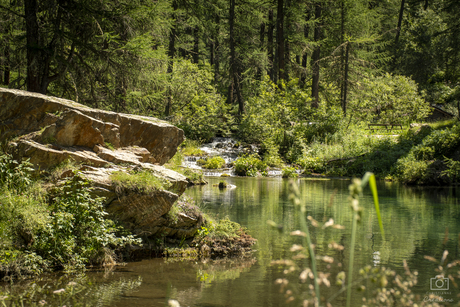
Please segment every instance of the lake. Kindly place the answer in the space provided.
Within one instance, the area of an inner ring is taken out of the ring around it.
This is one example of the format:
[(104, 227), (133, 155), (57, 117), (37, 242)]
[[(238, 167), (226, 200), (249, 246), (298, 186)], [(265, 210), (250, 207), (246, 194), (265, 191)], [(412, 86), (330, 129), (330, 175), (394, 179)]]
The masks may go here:
[[(274, 281), (279, 278), (288, 278), (296, 299), (292, 305), (298, 305), (306, 286), (299, 283), (298, 272), (284, 274), (284, 266), (270, 264), (275, 260), (292, 258), (291, 245), (303, 243), (300, 237), (290, 236), (290, 232), (299, 229), (299, 211), (289, 200), (289, 180), (280, 178), (244, 178), (232, 177), (224, 179), (229, 183), (235, 185), (236, 189), (222, 190), (212, 186), (222, 178), (208, 178), (209, 185), (191, 187), (185, 192), (194, 198), (198, 204), (213, 216), (221, 218), (228, 217), (246, 227), (257, 240), (253, 257), (248, 259), (193, 261), (179, 261), (175, 259), (154, 259), (131, 263), (120, 270), (109, 274), (108, 279), (142, 277), (143, 282), (137, 290), (121, 298), (115, 306), (164, 306), (168, 298), (176, 299), (184, 306), (280, 306), (285, 304), (286, 298)], [(354, 275), (358, 279), (359, 269), (366, 266), (390, 268), (403, 275), (403, 260), (407, 261), (409, 268), (418, 271), (418, 283), (413, 289), (421, 301), (429, 293), (440, 294), (431, 289), (431, 278), (436, 277), (436, 264), (425, 259), (425, 254), (440, 260), (445, 249), (449, 250), (448, 260), (459, 259), (460, 206), (456, 187), (406, 187), (395, 183), (379, 182), (378, 189), (385, 235), (385, 240), (381, 237), (370, 190), (366, 188), (360, 200), (363, 211), (358, 228), (355, 250)], [(335, 275), (342, 270), (348, 272), (350, 238), (352, 217), (348, 189), (350, 180), (296, 179), (301, 193), (301, 200), (307, 204), (307, 214), (322, 224), (332, 218), (336, 224), (344, 225), (346, 229), (310, 228), (317, 255), (334, 257), (334, 265), (319, 261), (319, 271), (331, 272), (331, 283), (335, 284)], [(443, 292), (444, 297), (458, 301), (457, 294), (452, 288)], [(340, 294), (331, 303), (335, 306), (345, 305), (345, 294)], [(330, 297), (337, 292), (337, 287), (326, 288), (321, 294)], [(344, 245), (344, 251), (334, 250), (327, 246), (332, 242)], [(282, 225), (280, 231), (268, 225), (268, 219)], [(362, 293), (353, 291), (354, 303), (361, 302)], [(306, 260), (296, 260), (297, 265), (304, 266)], [(365, 295), (370, 295), (371, 287), (366, 287)], [(343, 267), (336, 267), (336, 263), (341, 263)], [(448, 232), (446, 241), (446, 227)]]
[[(289, 200), (290, 190), (289, 180), (280, 178), (249, 178), (229, 177), (224, 180), (237, 187), (233, 189), (222, 189), (212, 187), (223, 178), (208, 177), (209, 185), (191, 187), (186, 192), (210, 215), (219, 218), (228, 217), (246, 227), (251, 235), (257, 239), (253, 255), (245, 259), (233, 259), (194, 261), (174, 259), (152, 259), (129, 263), (113, 271), (87, 273), (93, 285), (98, 285), (99, 297), (117, 281), (134, 281), (140, 284), (138, 288), (117, 298), (110, 306), (166, 306), (168, 298), (179, 300), (181, 306), (209, 307), (226, 306), (244, 307), (259, 306), (300, 306), (308, 291), (309, 282), (303, 284), (299, 280), (300, 269), (309, 264), (309, 259), (294, 259), (294, 264), (299, 270), (289, 271), (289, 267), (271, 263), (276, 260), (290, 259), (299, 252), (289, 251), (294, 244), (302, 244), (302, 237), (289, 235), (293, 231), (300, 229), (300, 211)], [(353, 267), (354, 280), (360, 279), (359, 270), (367, 266), (380, 269), (387, 267), (404, 277), (403, 261), (406, 260), (410, 270), (418, 270), (418, 284), (411, 289), (417, 295), (415, 302), (421, 301), (430, 293), (441, 295), (446, 299), (458, 302), (457, 293), (452, 284), (445, 283), (433, 289), (433, 280), (437, 264), (428, 260), (423, 256), (428, 255), (440, 260), (445, 249), (449, 249), (448, 260), (459, 259), (460, 205), (456, 187), (407, 187), (395, 183), (379, 182), (378, 189), (385, 236), (383, 240), (378, 224), (370, 190), (366, 187), (360, 200), (363, 211), (358, 226)], [(345, 306), (345, 292), (337, 294), (341, 288), (336, 285), (336, 275), (341, 271), (348, 272), (352, 218), (348, 187), (351, 180), (308, 179), (294, 179), (300, 190), (301, 200), (307, 207), (307, 214), (320, 223), (319, 227), (309, 226), (317, 255), (332, 258), (334, 263), (318, 260), (318, 270), (330, 274), (331, 287), (322, 286), (321, 295), (331, 299), (332, 306)], [(362, 296), (371, 296), (374, 287), (370, 281), (360, 281), (353, 287), (365, 286), (362, 292), (353, 291), (352, 306), (362, 305)], [(324, 228), (320, 227), (331, 218), (345, 229)], [(280, 293), (280, 286), (275, 281), (283, 278), (289, 280), (288, 286)], [(335, 243), (342, 245), (344, 250), (333, 249), (328, 246)], [(268, 219), (280, 226), (275, 228), (267, 224)], [(294, 301), (287, 305), (286, 300), (294, 296)], [(62, 286), (56, 283), (49, 286), (57, 289)], [(292, 294), (286, 296), (286, 290), (291, 290)]]

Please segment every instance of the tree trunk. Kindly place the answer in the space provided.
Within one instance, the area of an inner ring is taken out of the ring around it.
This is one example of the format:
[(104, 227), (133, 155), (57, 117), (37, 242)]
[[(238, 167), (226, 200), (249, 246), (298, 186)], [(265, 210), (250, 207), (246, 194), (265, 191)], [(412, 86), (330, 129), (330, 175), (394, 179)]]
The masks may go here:
[(194, 39), (193, 56), (193, 62), (196, 64), (200, 63), (199, 62), (199, 31), (198, 27), (195, 27), (193, 31), (194, 35)]
[(346, 116), (347, 108), (347, 100), (348, 82), (349, 62), (349, 55), (350, 43), (348, 42), (346, 43), (345, 60), (344, 74), (343, 87), (343, 93), (342, 108), (344, 117)]
[(271, 66), (270, 71), (270, 78), (273, 82), (275, 80), (274, 76), (275, 71), (274, 54), (273, 50), (274, 48), (274, 38), (273, 34), (274, 28), (274, 21), (273, 10), (269, 10), (269, 15), (268, 36), (267, 47), (268, 59)]
[(228, 102), (229, 104), (233, 104), (234, 100), (233, 93), (234, 95), (234, 86), (235, 80), (234, 76), (236, 68), (235, 65), (235, 55), (234, 32), (234, 21), (235, 15), (234, 11), (235, 7), (235, 0), (230, 0), (229, 15), (229, 24), (230, 46), (230, 73), (229, 71), (230, 81), (228, 93)]
[(312, 79), (312, 99), (313, 97), (312, 107), (319, 107), (319, 86), (320, 68), (319, 64), (320, 56), (320, 51), (321, 29), (321, 13), (322, 9), (320, 3), (315, 3), (315, 19), (314, 40), (317, 45), (314, 50), (312, 57), (312, 70), (313, 74)]
[(284, 51), (284, 78), (287, 82), (289, 81), (289, 77), (291, 66), (291, 56), (290, 49), (289, 34), (291, 30), (292, 24), (292, 15), (290, 9), (289, 9), (291, 5), (291, 0), (286, 0), (284, 9), (283, 10), (283, 15), (286, 15), (286, 17), (283, 24), (283, 29)]
[[(10, 82), (10, 53), (9, 46), (5, 46), (4, 54), (5, 60), (3, 67), (3, 79), (1, 83), (4, 85), (8, 86)], [(0, 77), (1, 79), (1, 75)]]
[[(260, 48), (262, 52), (264, 50), (265, 44), (264, 39), (265, 41), (265, 24), (263, 21), (260, 26), (259, 39), (260, 37)], [(263, 73), (263, 69), (262, 67), (258, 67), (257, 70), (256, 79), (260, 81), (262, 78)]]
[[(303, 70), (301, 75), (301, 79), (300, 80), (301, 86), (305, 86), (306, 82), (307, 70), (307, 64), (308, 60), (307, 56), (307, 52), (306, 49), (303, 53), (302, 58), (302, 66)], [(305, 41), (307, 41), (309, 36), (310, 28), (308, 24), (308, 23), (310, 19), (310, 13), (309, 9), (306, 13), (306, 22), (307, 22), (304, 27), (304, 35)]]
[(341, 0), (341, 38), (340, 42), (341, 46), (340, 69), (339, 75), (340, 77), (339, 81), (341, 87), (340, 100), (342, 104), (342, 108), (343, 110), (344, 100), (344, 84), (345, 82), (343, 77), (345, 58), (345, 48), (346, 48), (344, 39), (345, 37), (345, 0)]
[(41, 61), (39, 45), (39, 27), (37, 17), (38, 5), (37, 0), (24, 0), (24, 4), (26, 24), (26, 42), (27, 44), (26, 48), (27, 52), (27, 73), (26, 82), (27, 90), (33, 92), (41, 92), (41, 83), (40, 76), (41, 70), (40, 65)]
[(393, 68), (395, 68), (398, 55), (399, 44), (399, 40), (401, 29), (402, 22), (404, 10), (405, 0), (401, 0), (401, 4), (399, 13), (397, 29), (396, 28), (396, 33), (394, 49)]
[[(175, 50), (175, 41), (177, 33), (176, 27), (177, 25), (177, 16), (174, 23), (172, 26), (169, 37), (168, 54), (168, 62), (167, 73), (170, 77), (171, 78), (172, 76), (174, 60)], [(172, 98), (171, 85), (168, 86), (167, 97), (167, 101), (166, 103), (164, 115), (169, 116), (171, 112), (172, 104)], [(177, 1), (173, 1), (172, 6), (173, 4), (173, 15), (175, 15), (175, 13), (178, 7)]]
[(220, 20), (219, 15), (216, 15), (216, 32), (214, 38), (214, 80), (215, 84), (217, 84), (219, 79), (220, 62), (219, 51), (220, 47), (219, 42)]
[(229, 102), (232, 103), (234, 102), (233, 91), (235, 91), (237, 95), (238, 103), (238, 114), (241, 116), (244, 112), (244, 105), (242, 97), (239, 79), (238, 69), (236, 60), (235, 39), (234, 29), (235, 15), (235, 0), (230, 0), (229, 23), (230, 31), (230, 74), (231, 82), (229, 88)]
[(279, 81), (284, 80), (285, 78), (285, 52), (284, 29), (284, 1), (282, 0), (278, 0), (277, 13), (277, 35), (278, 57), (278, 75)]

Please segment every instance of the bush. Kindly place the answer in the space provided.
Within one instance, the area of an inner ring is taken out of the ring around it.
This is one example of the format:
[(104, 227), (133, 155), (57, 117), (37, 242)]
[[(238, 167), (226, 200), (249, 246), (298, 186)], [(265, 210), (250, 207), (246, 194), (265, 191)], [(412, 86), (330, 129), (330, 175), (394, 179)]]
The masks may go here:
[(33, 171), (32, 164), (27, 160), (20, 163), (12, 159), (11, 155), (7, 154), (2, 154), (4, 155), (0, 155), (0, 186), (4, 186), (6, 189), (13, 190), (19, 192), (23, 191), (30, 185), (32, 181), (31, 176), (31, 172)]
[(202, 163), (202, 167), (208, 169), (217, 169), (222, 168), (224, 167), (226, 163), (224, 159), (222, 157), (218, 156), (213, 156), (215, 157), (210, 157), (200, 163)]
[(282, 178), (297, 178), (299, 176), (295, 168), (291, 167), (287, 167), (282, 169)]
[(445, 166), (446, 164), (447, 169), (442, 172), (441, 175), (446, 176), (448, 177), (451, 182), (458, 182), (460, 178), (460, 161), (456, 161), (452, 159), (446, 158), (444, 160)]
[(263, 159), (271, 166), (280, 166), (280, 156), (293, 162), (300, 157), (305, 146), (314, 139), (322, 140), (339, 129), (342, 116), (339, 107), (326, 103), (320, 104), (319, 108), (313, 108), (310, 103), (311, 99), (310, 94), (299, 87), (297, 80), (293, 80), (283, 86), (283, 90), (267, 79), (260, 83), (258, 94), (248, 100), (246, 106), (246, 113), (242, 119), (239, 131), (239, 137), (247, 142), (261, 144), (262, 150), (266, 150), (267, 156)]
[(84, 268), (87, 263), (101, 263), (109, 250), (132, 244), (141, 244), (140, 239), (135, 239), (132, 235), (120, 236), (115, 234), (122, 229), (115, 226), (114, 222), (106, 218), (107, 214), (104, 210), (101, 198), (93, 198), (90, 194), (88, 183), (77, 174), (69, 180), (61, 187), (56, 188), (51, 198), (49, 220), (38, 233), (33, 247), (40, 256), (51, 261), (54, 266), (63, 267), (68, 270)]
[(262, 161), (254, 155), (248, 155), (250, 156), (241, 157), (237, 159), (234, 163), (235, 173), (239, 176), (245, 176), (254, 177), (260, 175), (266, 175), (268, 170), (268, 165)]
[(375, 122), (387, 124), (408, 124), (412, 122), (424, 119), (430, 112), (429, 104), (425, 101), (423, 96), (419, 94), (415, 81), (407, 77), (398, 75), (387, 74), (381, 76), (364, 78), (361, 80), (362, 90), (357, 92), (356, 98), (350, 100), (349, 113), (355, 120), (367, 122)]
[(316, 157), (310, 157), (306, 156), (306, 157), (301, 158), (298, 162), (306, 172), (314, 172), (314, 171), (318, 172), (322, 172), (324, 169), (324, 165), (320, 158)]
[(412, 157), (408, 157), (398, 160), (396, 167), (396, 172), (397, 176), (403, 183), (412, 184), (423, 184), (424, 181), (427, 174), (428, 167), (429, 163), (425, 161), (420, 161), (416, 160)]

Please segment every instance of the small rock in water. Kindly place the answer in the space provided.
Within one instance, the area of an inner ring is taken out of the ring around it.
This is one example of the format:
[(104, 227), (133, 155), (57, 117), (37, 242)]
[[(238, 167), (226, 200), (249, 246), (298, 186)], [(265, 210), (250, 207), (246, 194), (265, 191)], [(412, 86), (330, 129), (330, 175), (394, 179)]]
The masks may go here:
[(168, 306), (171, 307), (180, 307), (180, 305), (178, 301), (176, 300), (170, 300), (172, 299), (168, 300)]

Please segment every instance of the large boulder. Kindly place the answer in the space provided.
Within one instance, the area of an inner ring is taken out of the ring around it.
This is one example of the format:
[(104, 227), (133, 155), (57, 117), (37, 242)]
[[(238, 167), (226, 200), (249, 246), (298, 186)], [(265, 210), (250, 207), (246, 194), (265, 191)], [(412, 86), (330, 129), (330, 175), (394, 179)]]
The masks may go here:
[[(188, 183), (185, 176), (161, 166), (174, 156), (178, 147), (184, 140), (183, 131), (168, 123), (154, 118), (130, 115), (93, 109), (71, 101), (23, 91), (0, 88), (0, 140), (8, 142), (11, 151), (16, 159), (28, 159), (39, 171), (50, 171), (56, 166), (72, 160), (82, 175), (92, 183), (96, 195), (104, 197), (106, 208), (110, 215), (136, 234), (143, 235), (153, 235), (158, 234), (182, 237), (192, 236), (202, 223), (202, 217), (180, 214), (173, 225), (168, 224), (167, 214), (174, 203), (184, 191)], [(134, 172), (147, 171), (169, 184), (167, 189), (145, 192), (132, 189), (121, 189), (112, 182), (112, 173), (121, 172)], [(58, 179), (63, 180), (69, 176), (73, 176), (75, 170), (70, 169), (62, 173)]]
[(42, 142), (56, 143), (62, 146), (84, 146), (92, 149), (95, 144), (104, 145), (109, 144), (116, 148), (134, 146), (142, 147), (149, 151), (151, 157), (156, 163), (163, 165), (176, 153), (178, 145), (184, 141), (184, 134), (182, 130), (166, 122), (153, 118), (92, 109), (72, 101), (24, 91), (0, 88), (0, 139), (12, 138), (29, 134), (33, 132), (42, 134)]

